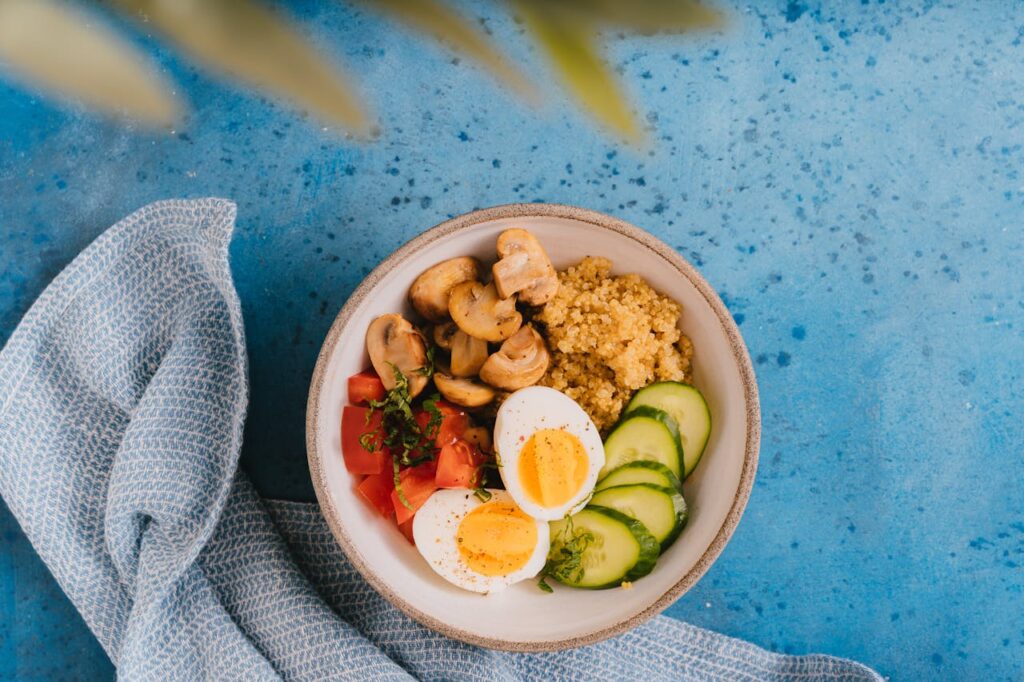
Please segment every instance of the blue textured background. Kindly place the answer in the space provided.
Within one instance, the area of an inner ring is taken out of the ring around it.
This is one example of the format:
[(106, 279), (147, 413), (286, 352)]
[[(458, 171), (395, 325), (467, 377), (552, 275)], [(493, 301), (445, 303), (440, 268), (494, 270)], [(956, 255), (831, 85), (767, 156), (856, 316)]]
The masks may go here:
[[(817, 651), (857, 658), (898, 679), (1021, 679), (1024, 675), (1024, 376), (1024, 13), (1016, 3), (842, 3), (841, 9), (775, 1), (733, 6), (733, 25), (725, 36), (612, 40), (609, 49), (655, 142), (650, 151), (635, 152), (601, 136), (550, 87), (547, 107), (538, 115), (506, 96), (476, 67), (385, 23), (332, 3), (290, 3), (313, 38), (357, 76), (379, 115), (384, 133), (372, 146), (347, 145), (282, 107), (208, 79), (172, 54), (151, 46), (194, 103), (189, 121), (175, 134), (140, 134), (0, 84), (0, 342), (47, 283), (84, 246), (118, 218), (153, 199), (215, 195), (234, 198), (240, 206), (232, 262), (245, 313), (251, 362), (252, 400), (244, 457), (246, 468), (266, 495), (311, 500), (303, 439), (305, 393), (320, 341), (347, 295), (383, 256), (428, 226), (474, 208), (520, 200), (573, 203), (614, 214), (648, 229), (680, 249), (723, 295), (746, 337), (760, 380), (764, 421), (762, 464), (746, 516), (726, 552), (703, 580), (669, 610), (670, 615), (787, 652)], [(0, 677), (97, 678), (113, 669), (5, 510), (0, 509)], [(512, 20), (489, 4), (472, 5), (498, 40), (538, 75), (545, 69)]]

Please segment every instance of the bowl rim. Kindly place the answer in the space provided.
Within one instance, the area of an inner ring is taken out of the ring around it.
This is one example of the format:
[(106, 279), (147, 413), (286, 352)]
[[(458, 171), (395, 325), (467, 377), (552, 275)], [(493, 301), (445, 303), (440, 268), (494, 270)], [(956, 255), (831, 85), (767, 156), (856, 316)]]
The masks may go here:
[[(451, 638), (490, 649), (518, 652), (557, 651), (596, 643), (628, 631), (660, 613), (694, 585), (708, 570), (721, 553), (737, 527), (752, 490), (759, 457), (761, 422), (757, 381), (748, 352), (735, 321), (714, 289), (684, 257), (655, 236), (627, 222), (593, 210), (563, 204), (516, 203), (475, 210), (446, 220), (416, 236), (394, 251), (370, 272), (349, 297), (332, 324), (319, 353), (311, 382), (306, 415), (306, 441), (308, 465), (320, 510), (338, 544), (364, 579), (391, 604), (422, 625)], [(711, 543), (692, 568), (652, 604), (626, 620), (587, 634), (556, 640), (525, 642), (486, 637), (452, 626), (412, 606), (397, 595), (366, 564), (342, 524), (329, 494), (318, 443), (320, 399), (329, 361), (350, 317), (381, 279), (415, 253), (444, 237), (483, 222), (528, 217), (543, 217), (571, 219), (615, 232), (638, 242), (666, 260), (691, 282), (713, 310), (726, 334), (733, 357), (738, 366), (745, 399), (746, 433), (743, 464), (738, 488), (727, 515)]]

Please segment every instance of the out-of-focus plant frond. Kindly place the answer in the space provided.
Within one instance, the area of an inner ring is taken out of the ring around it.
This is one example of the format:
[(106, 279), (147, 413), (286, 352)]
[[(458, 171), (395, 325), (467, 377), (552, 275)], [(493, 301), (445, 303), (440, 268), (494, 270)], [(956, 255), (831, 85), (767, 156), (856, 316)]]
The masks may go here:
[(360, 0), (363, 4), (383, 11), (404, 23), (435, 38), (481, 63), (519, 95), (529, 100), (536, 99), (536, 92), (518, 69), (514, 68), (498, 50), (488, 41), (487, 37), (449, 7), (434, 0)]
[[(157, 31), (208, 68), (293, 101), (317, 117), (364, 136), (371, 131), (365, 105), (350, 83), (285, 19), (258, 0), (106, 0), (147, 27)], [(100, 110), (124, 114), (146, 122), (166, 125), (175, 123), (181, 108), (169, 85), (159, 78), (136, 49), (61, 0), (0, 0), (0, 58), (14, 73), (53, 92), (72, 96)], [(724, 23), (719, 12), (691, 0), (512, 0), (512, 5), (573, 96), (604, 126), (632, 143), (644, 138), (614, 73), (600, 55), (601, 30), (627, 30), (647, 34), (713, 28)], [(480, 62), (519, 95), (534, 102), (535, 90), (486, 34), (441, 0), (357, 0), (439, 40)]]
[(516, 4), (527, 28), (547, 55), (569, 89), (596, 119), (630, 142), (637, 143), (643, 138), (614, 75), (599, 55), (595, 26), (586, 18), (574, 11), (544, 0), (517, 0)]
[(567, 9), (573, 10), (608, 27), (634, 30), (643, 34), (662, 33), (676, 33), (693, 30), (705, 30), (721, 27), (724, 22), (723, 16), (717, 11), (710, 7), (691, 0), (631, 0), (627, 3), (620, 0), (560, 0), (559, 4)]
[(173, 124), (180, 117), (182, 106), (171, 93), (171, 88), (157, 74), (146, 57), (110, 30), (100, 25), (81, 11), (51, 0), (0, 0), (0, 57), (12, 71), (47, 91), (77, 99), (89, 106), (120, 116), (129, 116), (147, 124), (161, 126)]
[(253, 0), (112, 0), (115, 5), (130, 12), (139, 20), (155, 28), (208, 67), (268, 91), (291, 99), (323, 120), (340, 125), (360, 135), (368, 135), (370, 126), (364, 108), (346, 79), (312, 48), (309, 42), (282, 17)]

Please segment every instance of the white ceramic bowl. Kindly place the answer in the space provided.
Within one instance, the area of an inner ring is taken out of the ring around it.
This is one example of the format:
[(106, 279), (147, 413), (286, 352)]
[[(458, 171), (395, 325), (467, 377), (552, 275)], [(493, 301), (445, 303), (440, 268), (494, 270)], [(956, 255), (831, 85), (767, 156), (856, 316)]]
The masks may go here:
[[(753, 483), (759, 450), (760, 418), (755, 375), (738, 329), (721, 300), (698, 272), (672, 249), (643, 230), (603, 214), (568, 206), (524, 204), (495, 207), (460, 216), (430, 229), (396, 251), (365, 278), (338, 315), (324, 343), (314, 373), (307, 410), (307, 446), (310, 469), (320, 506), (339, 544), (366, 580), (394, 605), (419, 622), (450, 637), (492, 648), (519, 651), (556, 650), (592, 643), (624, 631), (655, 615), (690, 588), (707, 570), (721, 552), (740, 519)], [(474, 255), (487, 264), (495, 259), (495, 239), (501, 231), (513, 226), (526, 228), (538, 237), (559, 270), (590, 254), (612, 259), (615, 273), (635, 272), (683, 306), (681, 328), (694, 341), (694, 380), (708, 401), (714, 427), (701, 463), (685, 483), (685, 494), (690, 510), (689, 522), (679, 539), (659, 560), (655, 570), (628, 589), (589, 591), (556, 586), (554, 595), (542, 592), (529, 580), (500, 593), (484, 596), (460, 590), (437, 576), (393, 525), (372, 512), (354, 492), (354, 478), (345, 470), (340, 451), (340, 414), (347, 401), (347, 377), (369, 366), (364, 346), (364, 333), (371, 319), (386, 312), (410, 312), (405, 296), (414, 278), (431, 265), (453, 256)]]

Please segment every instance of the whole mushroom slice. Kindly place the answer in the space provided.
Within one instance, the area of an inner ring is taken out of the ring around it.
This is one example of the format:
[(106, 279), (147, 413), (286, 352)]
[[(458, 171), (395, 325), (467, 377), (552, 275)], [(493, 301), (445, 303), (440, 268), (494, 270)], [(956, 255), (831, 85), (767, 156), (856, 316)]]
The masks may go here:
[(490, 355), (480, 370), (480, 379), (492, 386), (505, 390), (512, 391), (532, 385), (539, 381), (548, 368), (550, 356), (543, 338), (532, 326), (527, 325), (521, 328), (518, 332), (503, 343), (498, 352)]
[(492, 388), (473, 379), (456, 377), (441, 371), (435, 371), (434, 376), (435, 385), (442, 396), (449, 402), (468, 408), (482, 407), (494, 400), (496, 393)]
[(531, 233), (524, 229), (514, 228), (502, 232), (497, 241), (497, 249), (500, 259), (492, 267), (492, 275), (500, 296), (506, 298), (517, 293), (520, 301), (532, 306), (539, 306), (548, 302), (557, 293), (559, 285), (557, 274), (548, 256), (539, 242)]
[(390, 390), (396, 387), (395, 368), (401, 371), (408, 381), (410, 397), (416, 397), (424, 388), (428, 381), (422, 370), (426, 366), (427, 358), (425, 341), (419, 331), (407, 320), (398, 314), (386, 314), (374, 319), (368, 327), (366, 334), (366, 346), (372, 364), (386, 389)]
[(409, 299), (416, 311), (425, 318), (434, 322), (444, 320), (448, 315), (449, 293), (454, 286), (460, 283), (479, 279), (481, 274), (481, 266), (478, 260), (472, 257), (456, 257), (436, 264), (419, 275), (409, 289)]
[(434, 325), (432, 332), (432, 337), (436, 345), (449, 353), (452, 349), (452, 345), (455, 334), (460, 331), (457, 326), (451, 320), (447, 320)]
[(456, 377), (472, 377), (477, 375), (488, 356), (488, 345), (487, 341), (469, 335), (458, 328), (451, 338), (450, 349), (450, 364), (451, 374)]
[(515, 309), (515, 298), (502, 298), (498, 294), (494, 283), (486, 285), (476, 281), (461, 283), (452, 288), (448, 302), (449, 312), (453, 320), (463, 332), (475, 338), (497, 343), (509, 338), (519, 330), (522, 324), (522, 315)]

